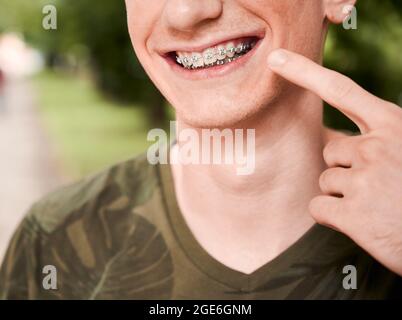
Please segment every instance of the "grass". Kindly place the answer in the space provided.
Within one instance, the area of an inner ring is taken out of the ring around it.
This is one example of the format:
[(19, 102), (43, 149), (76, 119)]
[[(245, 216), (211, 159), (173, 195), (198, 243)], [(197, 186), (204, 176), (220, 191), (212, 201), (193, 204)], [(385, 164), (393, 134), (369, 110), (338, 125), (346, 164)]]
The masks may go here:
[(146, 150), (149, 143), (146, 139), (148, 130), (146, 117), (143, 109), (133, 106), (124, 106), (108, 101), (100, 95), (88, 80), (57, 73), (45, 72), (33, 78), (33, 82), (38, 94), (38, 102), (41, 114), (48, 133), (67, 176), (73, 178), (78, 178), (100, 170), (114, 163), (136, 155)]

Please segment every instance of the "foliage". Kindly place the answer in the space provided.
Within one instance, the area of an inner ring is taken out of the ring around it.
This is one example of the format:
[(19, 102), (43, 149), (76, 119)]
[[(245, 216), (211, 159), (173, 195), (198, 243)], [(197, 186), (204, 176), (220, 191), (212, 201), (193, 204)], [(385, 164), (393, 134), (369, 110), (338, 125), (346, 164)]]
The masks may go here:
[(148, 130), (144, 109), (138, 108), (135, 104), (123, 109), (119, 104), (104, 100), (88, 79), (74, 76), (67, 76), (61, 73), (46, 72), (38, 75), (33, 79), (33, 83), (38, 93), (38, 100), (43, 121), (50, 134), (53, 142), (57, 142), (54, 147), (58, 157), (63, 161), (62, 166), (66, 171), (68, 177), (75, 178), (81, 177), (117, 162), (134, 156), (144, 151), (149, 145), (146, 138)]
[[(389, 0), (385, 1), (358, 1), (357, 11), (358, 23), (356, 30), (346, 30), (340, 26), (332, 26), (326, 48), (326, 65), (330, 68), (338, 71), (350, 77), (369, 91), (383, 98), (396, 103), (401, 103), (402, 95), (402, 57), (401, 53), (402, 45), (402, 0)], [(327, 107), (326, 114), (326, 123), (333, 127), (356, 130), (354, 125), (336, 110)]]

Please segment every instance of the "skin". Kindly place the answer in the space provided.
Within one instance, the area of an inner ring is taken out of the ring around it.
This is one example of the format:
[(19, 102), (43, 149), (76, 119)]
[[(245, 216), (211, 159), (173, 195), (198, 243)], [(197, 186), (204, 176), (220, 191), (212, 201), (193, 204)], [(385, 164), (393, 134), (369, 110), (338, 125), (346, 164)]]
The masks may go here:
[[(346, 16), (343, 10), (345, 5), (355, 4), (353, 0), (323, 0), (319, 1), (285, 0), (231, 0), (158, 0), (150, 4), (141, 0), (127, 0), (128, 25), (135, 51), (145, 70), (160, 90), (175, 108), (179, 131), (188, 128), (252, 128), (256, 130), (256, 171), (250, 176), (238, 176), (231, 165), (172, 165), (177, 200), (187, 224), (200, 244), (212, 257), (229, 267), (243, 273), (249, 274), (276, 257), (296, 241), (316, 222), (332, 227), (346, 234), (376, 259), (392, 270), (402, 275), (402, 207), (400, 197), (402, 181), (402, 149), (399, 137), (402, 133), (402, 111), (397, 106), (373, 96), (343, 76), (320, 66), (328, 23), (341, 23)], [(246, 30), (260, 33), (264, 38), (252, 57), (245, 64), (224, 76), (199, 79), (187, 79), (172, 70), (163, 57), (163, 52), (204, 44), (225, 35), (237, 35)], [(322, 126), (322, 98), (343, 112), (361, 128), (362, 136), (348, 137), (328, 131)]]
[[(402, 275), (402, 203), (401, 196), (402, 170), (402, 144), (399, 138), (402, 137), (402, 111), (398, 106), (374, 96), (343, 75), (324, 68), (297, 54), (280, 50), (270, 55), (271, 69), (293, 82), (316, 93), (326, 101), (341, 111), (357, 124), (362, 134), (360, 136), (336, 138), (328, 143), (323, 152), (328, 169), (321, 174), (319, 182), (323, 195), (315, 197), (310, 203), (310, 212), (317, 222), (330, 226), (346, 234), (378, 260), (395, 272)], [(342, 198), (333, 195), (342, 195)]]

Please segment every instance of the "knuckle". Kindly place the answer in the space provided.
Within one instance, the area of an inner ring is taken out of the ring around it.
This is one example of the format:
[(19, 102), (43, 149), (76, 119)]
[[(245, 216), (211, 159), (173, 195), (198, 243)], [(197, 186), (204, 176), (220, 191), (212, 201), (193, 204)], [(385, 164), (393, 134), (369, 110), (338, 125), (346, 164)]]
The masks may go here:
[(382, 128), (378, 130), (377, 131), (381, 133), (383, 137), (386, 137), (388, 142), (393, 142), (395, 139), (395, 137), (401, 137), (402, 135), (402, 116), (401, 119), (393, 119), (398, 121), (393, 122), (387, 121), (387, 127)]
[[(402, 117), (401, 120), (397, 122), (399, 123), (393, 126), (389, 126), (388, 130), (386, 132), (386, 137), (388, 137), (388, 141), (390, 141), (391, 142), (396, 140), (401, 141), (399, 138), (402, 137)], [(398, 139), (394, 139), (397, 137), (398, 137)]]
[(309, 210), (312, 217), (319, 223), (324, 221), (323, 212), (325, 212), (325, 208), (322, 199), (319, 197), (315, 197), (317, 198), (312, 199), (309, 204)]
[(330, 78), (328, 82), (328, 87), (327, 89), (329, 94), (332, 99), (337, 100), (341, 100), (345, 97), (348, 96), (353, 89), (354, 85), (354, 82), (350, 79), (345, 76), (339, 74), (335, 72), (334, 72), (332, 76)]
[(342, 214), (340, 202), (336, 201), (329, 201), (329, 199), (322, 196), (317, 196), (319, 197), (314, 198), (310, 201), (309, 208), (310, 213), (313, 219), (319, 224), (331, 227), (331, 228), (338, 229), (333, 226), (339, 224), (340, 220), (339, 214)]
[(323, 156), (324, 160), (329, 166), (333, 166), (336, 162), (337, 159), (340, 158), (343, 149), (346, 149), (347, 145), (347, 138), (338, 138), (328, 142), (326, 146), (324, 147), (323, 152)]
[(394, 103), (390, 102), (387, 101), (386, 104), (387, 109), (390, 111), (390, 118), (394, 120), (395, 121), (394, 124), (398, 127), (400, 126), (402, 119), (402, 111), (401, 106), (398, 105)]
[(368, 176), (365, 171), (363, 171), (361, 170), (360, 172), (356, 173), (352, 176), (353, 183), (356, 188), (357, 188), (359, 194), (361, 191), (367, 189), (369, 186), (369, 181)]
[(324, 159), (326, 162), (331, 160), (333, 157), (334, 150), (336, 149), (337, 142), (336, 140), (332, 140), (324, 147), (323, 151), (323, 155)]
[(360, 142), (357, 147), (357, 152), (360, 158), (364, 161), (368, 162), (372, 162), (377, 160), (383, 155), (384, 149), (383, 144), (380, 139), (374, 138), (369, 138)]
[(330, 170), (326, 170), (320, 175), (319, 180), (319, 185), (321, 189), (322, 190), (324, 191), (328, 189), (328, 180), (330, 179), (332, 174)]

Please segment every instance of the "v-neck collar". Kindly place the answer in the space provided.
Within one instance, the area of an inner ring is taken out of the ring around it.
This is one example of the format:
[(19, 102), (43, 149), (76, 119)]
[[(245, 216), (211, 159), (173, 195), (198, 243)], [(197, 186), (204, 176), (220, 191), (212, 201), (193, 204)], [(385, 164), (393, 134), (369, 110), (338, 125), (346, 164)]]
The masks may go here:
[[(276, 257), (259, 268), (250, 274), (248, 274), (235, 270), (225, 265), (214, 258), (205, 250), (195, 238), (186, 221), (179, 207), (176, 196), (172, 172), (169, 164), (158, 165), (159, 177), (161, 181), (162, 191), (163, 196), (166, 206), (167, 214), (177, 241), (186, 255), (198, 269), (216, 281), (241, 292), (251, 292), (279, 277), (287, 278), (297, 276), (302, 276), (301, 272), (308, 270), (315, 272), (312, 269), (320, 268), (340, 259), (350, 253), (355, 247), (354, 243), (343, 235), (333, 230), (317, 224), (313, 225), (306, 233), (287, 249)], [(316, 265), (313, 268), (305, 267), (314, 264), (314, 260)]]

